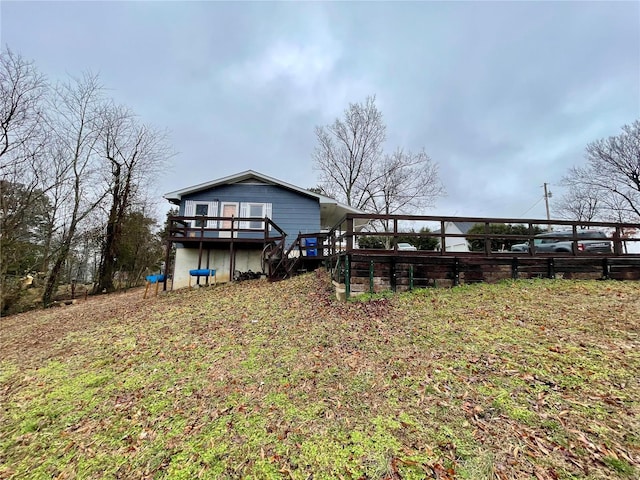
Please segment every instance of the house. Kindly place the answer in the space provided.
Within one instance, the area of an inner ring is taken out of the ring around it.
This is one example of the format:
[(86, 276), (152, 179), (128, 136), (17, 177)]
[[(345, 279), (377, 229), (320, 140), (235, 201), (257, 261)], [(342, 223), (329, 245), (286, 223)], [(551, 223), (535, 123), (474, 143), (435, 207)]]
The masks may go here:
[[(274, 254), (274, 249), (278, 249), (280, 255), (294, 246), (296, 242), (309, 245), (317, 242), (322, 230), (331, 228), (348, 213), (362, 213), (356, 209), (325, 196), (251, 170), (243, 172), (165, 194), (164, 198), (179, 208), (178, 216), (170, 218), (170, 229), (169, 240), (177, 246), (173, 271), (173, 288), (180, 288), (190, 284), (189, 271), (193, 269), (216, 269), (216, 281), (230, 281), (235, 271), (263, 272), (265, 265), (265, 255)], [(311, 253), (321, 257), (316, 250), (300, 250), (302, 254)]]
[[(453, 235), (464, 235), (476, 224), (472, 222), (454, 222), (450, 221), (445, 223), (445, 251), (450, 252), (469, 252), (469, 246), (465, 237), (461, 236), (450, 236)], [(438, 229), (433, 233), (440, 233), (442, 229)], [(438, 249), (440, 250), (443, 248), (439, 244)]]

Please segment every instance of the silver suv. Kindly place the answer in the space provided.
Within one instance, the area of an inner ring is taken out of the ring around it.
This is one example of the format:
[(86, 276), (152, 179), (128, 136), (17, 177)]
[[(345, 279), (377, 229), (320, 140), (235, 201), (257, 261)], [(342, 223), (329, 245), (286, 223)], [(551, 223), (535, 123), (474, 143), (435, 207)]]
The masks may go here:
[[(534, 250), (537, 252), (556, 252), (571, 253), (573, 248), (573, 231), (561, 231), (559, 232), (551, 232), (536, 235), (534, 239)], [(591, 253), (612, 253), (612, 248), (611, 243), (604, 232), (592, 230), (582, 230), (577, 232), (577, 236), (578, 240), (576, 246), (578, 252)], [(529, 251), (529, 242), (512, 245), (511, 251), (518, 252), (525, 252)]]

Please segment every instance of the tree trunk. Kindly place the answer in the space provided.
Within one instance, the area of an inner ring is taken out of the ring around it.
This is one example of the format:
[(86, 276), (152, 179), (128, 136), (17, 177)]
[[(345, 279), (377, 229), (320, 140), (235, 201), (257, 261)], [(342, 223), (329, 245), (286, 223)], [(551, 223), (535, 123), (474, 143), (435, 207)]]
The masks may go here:
[(112, 292), (116, 289), (113, 281), (115, 272), (115, 264), (117, 260), (117, 247), (119, 239), (119, 227), (115, 212), (112, 210), (110, 217), (112, 217), (108, 223), (104, 240), (102, 251), (102, 257), (98, 275), (98, 280), (93, 293)]
[(113, 196), (102, 251), (102, 256), (97, 283), (93, 293), (109, 293), (115, 290), (113, 279), (115, 271), (115, 264), (117, 257), (117, 250), (120, 238), (119, 232), (123, 213), (119, 207), (121, 199), (121, 188), (120, 184), (121, 166), (111, 158), (113, 183), (112, 192)]
[(44, 307), (48, 307), (51, 303), (56, 292), (59, 281), (59, 277), (70, 250), (70, 240), (73, 236), (68, 236), (69, 240), (65, 240), (56, 258), (56, 260), (50, 274), (47, 278), (42, 300)]

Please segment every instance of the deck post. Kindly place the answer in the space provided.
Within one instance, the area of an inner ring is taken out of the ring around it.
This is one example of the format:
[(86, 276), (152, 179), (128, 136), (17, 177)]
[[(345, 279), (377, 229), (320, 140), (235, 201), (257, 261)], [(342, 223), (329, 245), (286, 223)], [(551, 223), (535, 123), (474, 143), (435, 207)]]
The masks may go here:
[[(346, 249), (349, 254), (353, 249), (354, 222), (354, 219), (350, 216), (348, 216), (347, 219), (346, 242)], [(348, 299), (348, 295), (347, 293), (347, 297)]]
[(573, 224), (572, 227), (573, 240), (572, 243), (572, 255), (576, 256), (578, 253), (578, 240), (577, 225)]
[(518, 259), (517, 257), (513, 257), (511, 265), (511, 271), (512, 279), (514, 280), (518, 279), (519, 274), (518, 267), (519, 269)]
[(486, 256), (490, 256), (491, 254), (492, 241), (490, 235), (490, 224), (489, 222), (485, 222), (484, 229), (485, 237), (484, 241), (485, 253)]
[[(199, 251), (198, 260), (197, 269), (201, 269), (201, 265), (203, 248), (203, 244), (202, 239), (199, 243)], [(200, 283), (200, 279), (198, 276), (197, 279), (196, 284), (199, 285)]]
[(409, 290), (412, 291), (414, 286), (414, 273), (413, 264), (411, 264), (409, 268)]
[(554, 258), (549, 258), (547, 267), (548, 278), (552, 279), (556, 279), (555, 272), (555, 267)]
[(391, 256), (390, 261), (390, 283), (391, 289), (394, 293), (395, 292), (397, 288), (397, 282), (396, 261), (396, 257)]
[(350, 268), (350, 254), (346, 254), (345, 257), (345, 293), (346, 299), (350, 299), (350, 273), (351, 275)]
[(453, 264), (453, 286), (458, 286), (460, 282), (459, 281), (459, 258), (455, 256)]
[[(205, 222), (203, 219), (201, 222), (199, 247), (198, 262), (197, 269), (201, 269), (202, 258), (203, 250), (204, 228)], [(201, 284), (200, 283), (200, 277), (197, 277), (197, 285)]]
[(372, 295), (374, 292), (374, 261), (372, 260), (370, 261), (369, 274), (369, 291)]
[(171, 236), (171, 224), (172, 220), (169, 218), (169, 238), (167, 239), (167, 243), (165, 257), (164, 274), (163, 287), (163, 291), (167, 291), (167, 281), (169, 272), (170, 252), (171, 254), (172, 242), (170, 238)]
[(528, 251), (530, 256), (533, 256), (535, 253), (535, 243), (534, 238), (535, 234), (534, 232), (533, 223), (529, 223), (528, 226), (529, 224), (528, 232), (529, 230), (529, 236), (528, 240), (529, 246)]
[(602, 259), (602, 279), (609, 279), (610, 275), (610, 267), (607, 256)]
[(393, 222), (394, 228), (393, 235), (393, 239), (394, 251), (397, 251), (398, 235), (398, 219), (396, 218), (394, 218)]
[[(235, 262), (234, 236), (234, 223), (235, 219), (232, 215), (230, 225), (230, 253), (229, 264), (230, 272), (229, 281), (233, 281), (234, 276)], [(271, 270), (269, 273), (271, 274)]]
[(620, 225), (615, 227), (613, 246), (614, 254), (617, 255), (621, 255), (623, 252), (621, 238), (621, 229)]

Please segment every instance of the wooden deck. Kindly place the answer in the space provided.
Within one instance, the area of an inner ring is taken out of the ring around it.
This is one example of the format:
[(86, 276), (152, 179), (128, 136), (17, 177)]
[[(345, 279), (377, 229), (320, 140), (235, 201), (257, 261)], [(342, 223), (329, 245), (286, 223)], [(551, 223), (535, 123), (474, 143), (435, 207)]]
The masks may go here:
[[(288, 234), (269, 218), (239, 217), (173, 216), (168, 219), (169, 224), (165, 262), (166, 272), (170, 271), (169, 261), (172, 244), (180, 244), (182, 248), (198, 249), (198, 269), (203, 268), (203, 252), (210, 249), (229, 249), (229, 279), (234, 278), (236, 253), (242, 250), (257, 250), (261, 252), (262, 260), (262, 273), (272, 280), (284, 279), (304, 271), (313, 270), (324, 264), (328, 250), (323, 246), (326, 242), (326, 233), (297, 234), (287, 242)], [(247, 228), (258, 224), (262, 228)]]
[[(556, 220), (425, 216), (348, 214), (330, 232), (299, 234), (287, 243), (287, 233), (268, 218), (210, 217), (170, 217), (166, 265), (168, 265), (170, 248), (173, 243), (179, 243), (186, 248), (198, 248), (200, 264), (203, 250), (214, 248), (229, 248), (231, 259), (239, 249), (262, 249), (263, 273), (273, 280), (281, 280), (323, 265), (330, 270), (334, 281), (344, 284), (347, 295), (366, 292), (394, 291), (437, 286), (453, 286), (477, 282), (493, 282), (505, 279), (530, 278), (596, 278), (640, 281), (640, 224), (629, 223), (593, 222), (575, 222)], [(514, 252), (507, 250), (492, 250), (492, 245), (533, 242), (536, 232), (550, 228), (574, 231), (569, 241), (573, 242), (572, 252)], [(464, 244), (472, 240), (484, 247), (479, 251), (422, 250), (406, 251), (398, 249), (399, 239), (414, 238), (436, 238), (442, 246), (455, 239)], [(610, 254), (590, 254), (580, 251), (578, 232), (582, 228), (607, 231), (612, 247)], [(451, 234), (447, 225), (464, 222), (485, 225), (484, 233), (468, 234)], [(491, 224), (526, 225), (526, 234), (491, 234)], [(357, 244), (362, 236), (381, 238), (389, 246), (385, 249), (360, 249)], [(438, 232), (414, 232), (404, 227), (408, 224), (429, 223), (440, 227)], [(375, 225), (384, 225), (387, 231), (375, 231)], [(262, 229), (245, 228), (260, 222)], [(233, 278), (234, 263), (232, 259), (230, 277)], [(626, 253), (630, 249), (639, 253)]]
[[(398, 291), (437, 286), (453, 286), (478, 282), (494, 282), (506, 279), (531, 278), (554, 278), (640, 280), (640, 253), (627, 253), (629, 249), (640, 252), (640, 224), (600, 222), (574, 222), (558, 220), (415, 216), (348, 215), (328, 235), (328, 264), (334, 281), (343, 284), (347, 295), (368, 292), (374, 293), (386, 290)], [(514, 252), (507, 250), (492, 250), (491, 245), (533, 242), (537, 228), (545, 230), (551, 227), (574, 231), (569, 239), (573, 244), (572, 252), (536, 252), (533, 248), (525, 252)], [(464, 241), (477, 240), (484, 248), (479, 251), (448, 251), (444, 249), (429, 251), (404, 251), (397, 248), (398, 238), (407, 237), (437, 238), (441, 245), (447, 245), (447, 239), (456, 238)], [(602, 254), (584, 253), (579, 247), (580, 240), (577, 233), (582, 227), (610, 232), (605, 241), (611, 242), (611, 252)], [(484, 234), (448, 234), (446, 226), (456, 222), (486, 225)], [(402, 222), (430, 222), (441, 227), (439, 232), (420, 233), (403, 231)], [(526, 225), (528, 234), (490, 234), (490, 224)], [(363, 236), (383, 237), (390, 248), (384, 249), (358, 249), (358, 239)], [(391, 227), (387, 231), (373, 232), (356, 225), (372, 225), (375, 221)]]

